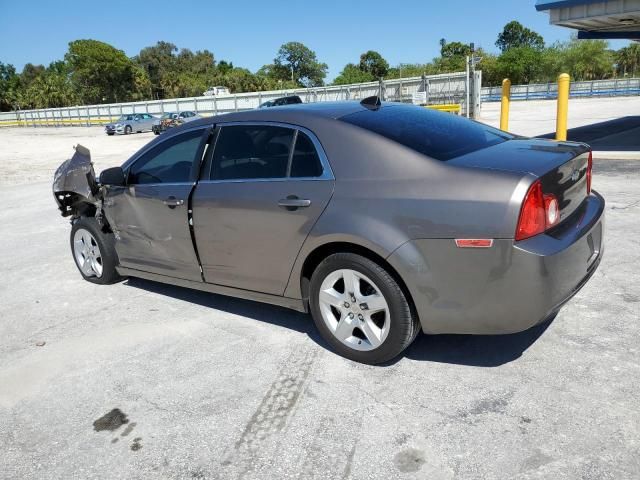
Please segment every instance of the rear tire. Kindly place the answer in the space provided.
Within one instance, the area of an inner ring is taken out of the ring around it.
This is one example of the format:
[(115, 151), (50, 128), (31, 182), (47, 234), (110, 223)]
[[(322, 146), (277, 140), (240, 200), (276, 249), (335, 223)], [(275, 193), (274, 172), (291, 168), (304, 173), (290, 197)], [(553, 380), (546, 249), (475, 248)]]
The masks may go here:
[(353, 253), (337, 253), (329, 256), (320, 263), (312, 275), (310, 286), (310, 309), (315, 323), (321, 335), (338, 354), (355, 361), (370, 364), (377, 364), (391, 360), (407, 348), (419, 333), (419, 323), (400, 285), (388, 271), (370, 259)]
[(70, 235), (70, 243), (72, 255), (78, 269), (84, 279), (92, 283), (101, 284), (109, 284), (114, 283), (122, 279), (115, 269), (118, 263), (117, 255), (115, 249), (115, 238), (113, 234), (104, 232), (94, 217), (81, 217), (73, 223)]

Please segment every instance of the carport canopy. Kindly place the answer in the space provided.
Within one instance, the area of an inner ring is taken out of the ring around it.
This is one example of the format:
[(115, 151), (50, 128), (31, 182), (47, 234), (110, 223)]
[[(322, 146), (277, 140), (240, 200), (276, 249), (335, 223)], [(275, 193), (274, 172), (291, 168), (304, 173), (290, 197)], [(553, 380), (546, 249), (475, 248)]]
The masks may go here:
[(629, 39), (640, 41), (640, 0), (537, 0), (536, 7), (537, 11), (548, 11), (551, 24), (570, 28), (578, 30), (578, 39)]

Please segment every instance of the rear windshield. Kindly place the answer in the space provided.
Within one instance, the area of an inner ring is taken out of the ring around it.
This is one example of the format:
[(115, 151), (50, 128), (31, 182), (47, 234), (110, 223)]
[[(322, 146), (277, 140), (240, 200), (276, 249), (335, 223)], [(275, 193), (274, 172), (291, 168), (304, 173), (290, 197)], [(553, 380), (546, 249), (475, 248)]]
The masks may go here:
[(505, 132), (467, 119), (454, 114), (439, 112), (421, 107), (401, 104), (397, 105), (387, 105), (377, 110), (365, 110), (343, 116), (340, 120), (349, 123), (378, 134), (437, 160), (446, 161), (465, 154), (501, 143), (515, 137)]

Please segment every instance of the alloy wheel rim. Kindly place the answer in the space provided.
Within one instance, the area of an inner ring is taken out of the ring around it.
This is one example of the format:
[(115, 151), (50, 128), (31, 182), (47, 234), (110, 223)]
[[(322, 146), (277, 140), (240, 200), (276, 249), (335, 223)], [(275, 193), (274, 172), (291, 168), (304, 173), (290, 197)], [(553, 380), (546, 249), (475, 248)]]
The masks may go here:
[(73, 241), (74, 249), (74, 255), (76, 263), (83, 274), (88, 277), (101, 277), (103, 272), (103, 265), (102, 258), (99, 246), (95, 238), (88, 230), (80, 228), (75, 232)]
[(385, 340), (389, 332), (390, 320), (390, 313), (388, 304), (382, 292), (372, 280), (360, 272), (350, 269), (341, 269), (330, 273), (321, 284), (319, 295), (319, 304), (321, 315), (325, 324), (334, 337), (347, 346), (357, 351), (369, 351), (379, 347)]

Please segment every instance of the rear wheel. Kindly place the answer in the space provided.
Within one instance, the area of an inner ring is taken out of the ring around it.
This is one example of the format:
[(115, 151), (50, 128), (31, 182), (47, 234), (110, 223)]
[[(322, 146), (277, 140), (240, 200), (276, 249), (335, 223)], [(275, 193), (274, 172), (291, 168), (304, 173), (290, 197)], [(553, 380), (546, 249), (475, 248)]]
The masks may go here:
[(329, 256), (319, 264), (312, 276), (310, 288), (310, 305), (315, 324), (323, 337), (340, 355), (363, 363), (374, 364), (390, 360), (398, 355), (412, 342), (419, 331), (419, 324), (402, 289), (394, 278), (381, 266), (369, 259), (352, 253), (337, 253)]
[(73, 224), (70, 236), (71, 249), (74, 260), (78, 269), (85, 280), (98, 284), (108, 284), (113, 283), (121, 279), (115, 268), (118, 263), (114, 245), (115, 240), (113, 234), (103, 232), (94, 217), (82, 217)]

